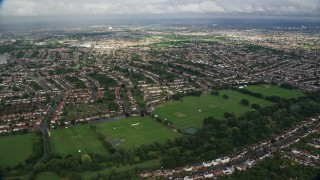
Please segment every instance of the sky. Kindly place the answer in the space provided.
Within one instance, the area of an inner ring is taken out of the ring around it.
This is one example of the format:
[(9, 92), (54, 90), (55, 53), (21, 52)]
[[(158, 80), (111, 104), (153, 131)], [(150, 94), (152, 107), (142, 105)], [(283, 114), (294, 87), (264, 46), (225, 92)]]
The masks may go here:
[(39, 17), (44, 16), (64, 16), (68, 15), (75, 16), (99, 16), (113, 14), (113, 15), (122, 14), (128, 15), (133, 14), (145, 15), (150, 14), (160, 15), (165, 14), (189, 14), (218, 15), (231, 15), (235, 16), (239, 15), (254, 16), (273, 16), (316, 17), (320, 17), (320, 0), (3, 0), (0, 10), (0, 16), (4, 17), (11, 16), (35, 16)]

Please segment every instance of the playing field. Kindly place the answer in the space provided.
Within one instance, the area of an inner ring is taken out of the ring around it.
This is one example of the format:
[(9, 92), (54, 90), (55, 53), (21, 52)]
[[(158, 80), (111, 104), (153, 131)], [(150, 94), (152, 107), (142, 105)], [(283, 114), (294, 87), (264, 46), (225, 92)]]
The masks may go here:
[[(174, 132), (168, 128), (150, 118), (131, 117), (123, 119), (95, 124), (98, 130), (99, 131), (106, 135), (107, 140), (113, 144), (117, 148), (130, 148), (137, 147), (143, 144), (151, 144), (151, 143), (164, 141), (169, 138), (173, 138), (179, 134)], [(81, 154), (93, 152), (99, 154), (103, 154), (107, 153), (101, 143), (98, 139), (95, 132), (90, 129), (89, 125), (80, 125), (67, 128), (62, 128), (50, 131), (50, 139), (51, 147), (53, 152), (62, 155), (75, 154)], [(78, 150), (82, 151), (79, 153)]]
[[(99, 154), (103, 154), (107, 153), (107, 152), (101, 144), (101, 143), (97, 138), (96, 133), (91, 130), (90, 131), (89, 125), (78, 125), (80, 126), (75, 126), (67, 128), (68, 129), (64, 128), (57, 129), (50, 131), (50, 139), (49, 137), (51, 148), (52, 148), (52, 152), (55, 153), (62, 155), (66, 155), (70, 154), (74, 155), (78, 154), (81, 155), (87, 153), (93, 152)], [(81, 152), (77, 151), (81, 150)]]
[[(201, 128), (204, 117), (212, 116), (216, 118), (223, 118), (224, 112), (232, 112), (238, 115), (245, 112), (252, 110), (251, 106), (244, 106), (238, 103), (242, 100), (240, 99), (245, 99), (249, 100), (250, 104), (258, 104), (263, 107), (273, 104), (265, 100), (257, 98), (234, 91), (230, 90), (221, 90), (219, 96), (214, 96), (210, 94), (205, 94), (199, 97), (191, 97), (191, 96), (183, 98), (183, 102), (177, 101), (171, 101), (156, 107), (155, 115), (157, 115), (164, 120), (166, 119), (172, 121), (174, 126), (178, 128), (184, 129), (193, 127), (194, 128)], [(228, 100), (222, 99), (224, 94), (230, 98)]]
[(300, 96), (304, 96), (304, 93), (296, 90), (290, 90), (276, 86), (268, 85), (251, 85), (246, 87), (246, 89), (248, 89), (250, 91), (263, 94), (265, 97), (268, 96), (278, 96), (286, 98), (295, 98)]
[(163, 125), (155, 121), (150, 118), (144, 117), (145, 118), (139, 117), (132, 117), (119, 120), (108, 122), (96, 124), (99, 131), (106, 135), (109, 142), (113, 143), (116, 147), (123, 148), (127, 148), (138, 147), (143, 144), (150, 144), (156, 142), (161, 142), (174, 137), (178, 136), (178, 134), (174, 132), (170, 129)]
[(18, 164), (19, 163), (24, 162), (32, 153), (32, 149), (33, 141), (36, 137), (37, 136), (33, 133), (27, 133), (29, 134), (17, 135), (12, 135), (4, 136), (0, 137), (0, 166), (2, 167), (13, 166)]

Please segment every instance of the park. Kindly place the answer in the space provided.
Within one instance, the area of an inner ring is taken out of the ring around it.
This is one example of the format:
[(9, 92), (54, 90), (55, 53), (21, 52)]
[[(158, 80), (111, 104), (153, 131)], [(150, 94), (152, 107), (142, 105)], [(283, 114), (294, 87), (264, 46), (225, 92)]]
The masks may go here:
[[(103, 133), (106, 137), (109, 142), (112, 143), (115, 148), (124, 148), (129, 149), (138, 147), (143, 144), (151, 144), (157, 142), (162, 142), (170, 138), (178, 137), (178, 134), (174, 132), (170, 129), (155, 121), (150, 118), (146, 117), (132, 117), (128, 118), (118, 120), (110, 121), (93, 124), (97, 127), (97, 131)], [(75, 155), (79, 154), (80, 155), (87, 153), (91, 153), (102, 154), (108, 153), (104, 148), (99, 140), (95, 132), (90, 129), (90, 125), (86, 124), (86, 125), (75, 126), (67, 128), (62, 128), (50, 131), (50, 140), (53, 154), (54, 153), (66, 156), (66, 155), (70, 154)]]
[[(241, 115), (241, 114), (251, 110), (250, 106), (244, 106), (238, 103), (243, 99), (248, 99), (251, 104), (258, 104), (263, 107), (273, 104), (266, 100), (247, 95), (231, 90), (219, 90), (219, 96), (215, 96), (208, 93), (198, 97), (189, 96), (184, 98), (180, 101), (170, 101), (166, 103), (157, 106), (154, 114), (159, 116), (163, 120), (168, 120), (172, 122), (174, 127), (182, 129), (192, 128), (196, 128), (198, 129), (202, 127), (202, 122), (205, 117), (212, 116), (219, 119), (224, 118), (224, 113), (227, 112), (233, 113), (237, 116)], [(227, 95), (228, 99), (224, 99), (222, 95)]]

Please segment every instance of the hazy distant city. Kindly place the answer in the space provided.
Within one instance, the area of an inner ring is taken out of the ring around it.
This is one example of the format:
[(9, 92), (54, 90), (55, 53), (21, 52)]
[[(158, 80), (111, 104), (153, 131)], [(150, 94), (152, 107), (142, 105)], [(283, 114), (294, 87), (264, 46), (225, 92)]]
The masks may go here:
[[(117, 2), (97, 0), (91, 3), (79, 2), (80, 6), (73, 1), (63, 2), (46, 1), (42, 2), (13, 0), (1, 2), (0, 16), (0, 179), (185, 179), (319, 179), (320, 156), (320, 32), (319, 3), (308, 0), (304, 5), (288, 1), (288, 5), (269, 1), (244, 6), (234, 0), (239, 10), (232, 9), (227, 2), (218, 1), (184, 2)], [(108, 3), (113, 3), (114, 10)]]

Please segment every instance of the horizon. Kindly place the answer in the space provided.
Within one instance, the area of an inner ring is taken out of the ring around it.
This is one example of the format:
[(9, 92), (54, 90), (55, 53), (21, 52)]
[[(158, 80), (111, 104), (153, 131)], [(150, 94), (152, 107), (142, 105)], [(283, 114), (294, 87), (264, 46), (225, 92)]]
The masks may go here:
[(249, 0), (242, 1), (236, 0), (225, 1), (221, 0), (189, 0), (185, 1), (181, 0), (172, 1), (166, 0), (117, 0), (94, 0), (89, 2), (81, 0), (69, 0), (63, 1), (45, 0), (41, 1), (35, 0), (0, 0), (0, 17), (49, 17), (72, 16), (89, 17), (115, 15), (171, 15), (175, 16), (179, 15), (198, 16), (235, 16), (266, 17), (270, 16), (275, 17), (320, 17), (320, 1), (314, 0), (297, 1), (293, 0), (278, 1), (274, 0), (261, 1)]

